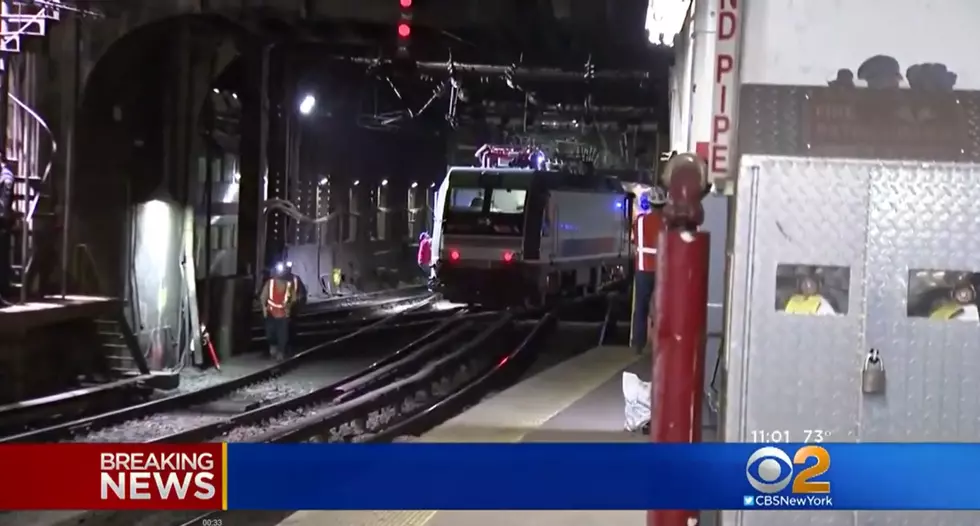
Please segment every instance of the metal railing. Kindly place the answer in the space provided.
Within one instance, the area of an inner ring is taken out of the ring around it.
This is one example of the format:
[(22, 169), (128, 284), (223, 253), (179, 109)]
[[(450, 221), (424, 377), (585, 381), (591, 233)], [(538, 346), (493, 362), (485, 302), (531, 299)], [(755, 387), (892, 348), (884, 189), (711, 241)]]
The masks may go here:
[[(42, 190), (48, 183), (51, 172), (54, 157), (59, 149), (54, 134), (44, 119), (36, 112), (12, 93), (8, 93), (8, 99), (10, 104), (18, 108), (33, 119), (35, 123), (47, 133), (51, 146), (49, 158), (40, 176), (33, 178), (22, 170), (20, 170), (24, 183), (24, 216), (22, 221), (20, 242), (21, 264), (21, 279), (20, 300), (22, 304), (27, 301), (29, 277), (33, 266), (34, 259), (32, 239), (35, 233), (34, 220), (43, 194)], [(32, 184), (38, 184), (37, 188), (32, 189)]]

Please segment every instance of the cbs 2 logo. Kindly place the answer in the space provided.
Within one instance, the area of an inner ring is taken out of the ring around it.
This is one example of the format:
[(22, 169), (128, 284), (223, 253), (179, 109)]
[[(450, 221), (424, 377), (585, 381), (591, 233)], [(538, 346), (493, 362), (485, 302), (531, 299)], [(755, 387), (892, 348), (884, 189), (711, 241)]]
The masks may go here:
[[(777, 493), (788, 487), (792, 478), (792, 492), (800, 494), (830, 494), (830, 482), (811, 480), (825, 474), (830, 469), (830, 455), (824, 447), (809, 445), (798, 448), (792, 459), (780, 448), (769, 446), (760, 448), (750, 455), (746, 467), (746, 477), (751, 486), (758, 491), (765, 494)], [(794, 477), (794, 466), (805, 466), (812, 459), (816, 460), (813, 464), (802, 469)]]

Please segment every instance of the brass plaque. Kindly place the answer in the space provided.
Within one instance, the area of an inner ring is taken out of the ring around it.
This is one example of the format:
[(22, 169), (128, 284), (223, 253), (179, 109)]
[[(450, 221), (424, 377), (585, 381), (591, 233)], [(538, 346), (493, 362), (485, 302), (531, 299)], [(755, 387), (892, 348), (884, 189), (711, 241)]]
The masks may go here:
[(811, 155), (840, 157), (953, 160), (964, 156), (970, 142), (966, 112), (954, 92), (925, 92), (899, 89), (819, 88), (811, 91), (803, 101), (804, 145)]

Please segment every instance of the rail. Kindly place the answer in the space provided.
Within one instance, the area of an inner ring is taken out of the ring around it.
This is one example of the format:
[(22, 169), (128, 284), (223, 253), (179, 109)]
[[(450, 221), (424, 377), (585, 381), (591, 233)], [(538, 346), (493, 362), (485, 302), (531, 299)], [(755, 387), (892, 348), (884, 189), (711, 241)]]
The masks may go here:
[[(246, 442), (284, 442), (302, 439), (321, 441), (387, 442), (404, 435), (421, 433), (470, 406), (505, 382), (514, 379), (533, 362), (539, 344), (555, 328), (562, 313), (586, 301), (602, 298), (604, 294), (569, 301), (548, 311), (538, 309), (509, 312), (493, 311), (460, 314), (444, 321), (394, 354), (343, 380), (344, 385), (332, 384), (337, 393), (324, 388), (319, 395), (330, 405), (319, 417), (307, 418), (296, 425), (264, 434), (253, 434)], [(279, 522), (292, 511), (260, 512), (212, 512), (202, 515), (198, 512), (167, 512), (165, 517), (153, 512), (134, 515), (125, 512), (92, 511), (85, 514), (84, 519), (72, 517), (69, 523), (130, 524), (141, 518), (167, 524), (202, 524), (203, 519), (237, 518), (265, 524)], [(270, 405), (216, 424), (207, 430), (162, 438), (156, 441), (183, 442), (204, 439), (230, 441), (228, 432), (238, 425), (262, 425), (283, 411), (303, 405), (295, 401), (286, 401), (274, 406)], [(528, 317), (541, 317), (525, 336), (515, 339), (514, 321)], [(472, 322), (486, 319), (478, 325)]]
[(341, 347), (359, 337), (376, 332), (394, 323), (407, 313), (428, 304), (421, 303), (386, 317), (351, 333), (313, 346), (279, 363), (232, 380), (191, 392), (173, 396), (73, 421), (55, 425), (0, 439), (0, 443), (16, 443), (61, 440), (82, 432), (86, 432), (111, 426), (115, 424), (156, 414), (204, 404), (223, 397), (254, 384), (269, 381), (296, 369), (305, 364)]
[(227, 419), (186, 430), (153, 440), (154, 443), (184, 442), (201, 442), (224, 436), (236, 428), (262, 423), (280, 415), (299, 410), (305, 407), (341, 403), (346, 399), (363, 395), (379, 388), (402, 371), (418, 367), (450, 342), (457, 340), (480, 318), (488, 317), (488, 313), (468, 317), (468, 311), (462, 311), (445, 320), (415, 340), (357, 372), (333, 383), (315, 389), (308, 393), (236, 415)]
[[(571, 301), (544, 314), (527, 335), (511, 351), (495, 354), (491, 365), (443, 395), (436, 398), (422, 408), (418, 408), (398, 421), (385, 423), (382, 430), (365, 433), (362, 442), (377, 443), (391, 442), (402, 436), (418, 435), (472, 406), (502, 383), (514, 378), (522, 370), (530, 365), (542, 340), (556, 328), (562, 312), (596, 296)], [(432, 379), (447, 371), (446, 363), (452, 359), (486, 350), (481, 344), (487, 342), (487, 338), (515, 319), (507, 313), (501, 319), (486, 329), (468, 345), (434, 365), (412, 376), (387, 385), (382, 389), (370, 392), (341, 404), (335, 413), (310, 421), (292, 430), (263, 436), (256, 440), (280, 443), (317, 439), (323, 433), (353, 422), (355, 427), (380, 408), (397, 404), (421, 390), (427, 389)], [(209, 519), (226, 518), (230, 520), (246, 513), (251, 517), (254, 512), (225, 512), (208, 512), (185, 520), (180, 525), (187, 526), (205, 523)], [(275, 512), (269, 519), (279, 521), (291, 512)]]

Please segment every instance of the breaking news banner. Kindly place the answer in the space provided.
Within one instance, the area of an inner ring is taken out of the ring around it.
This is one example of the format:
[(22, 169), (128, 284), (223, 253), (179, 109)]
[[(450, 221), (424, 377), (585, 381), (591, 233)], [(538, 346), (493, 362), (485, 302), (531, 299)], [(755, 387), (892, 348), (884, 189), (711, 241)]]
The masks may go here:
[(0, 483), (0, 509), (287, 510), (312, 509), (428, 510), (435, 509), (532, 509), (919, 510), (980, 510), (980, 444), (540, 444), (430, 444), (406, 443), (385, 445), (347, 444), (270, 445), (266, 444), (145, 445), (139, 444), (73, 444), (0, 446), (0, 464), (7, 475)]
[(949, 509), (980, 509), (980, 444), (706, 444), (684, 445), (656, 444), (439, 444), (409, 443), (385, 445), (266, 445), (232, 444), (228, 446), (228, 507), (267, 509), (564, 509), (709, 509), (833, 510), (882, 509), (900, 510)]

